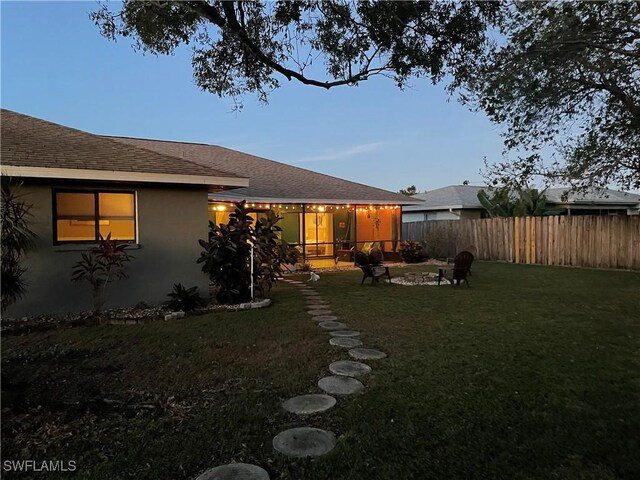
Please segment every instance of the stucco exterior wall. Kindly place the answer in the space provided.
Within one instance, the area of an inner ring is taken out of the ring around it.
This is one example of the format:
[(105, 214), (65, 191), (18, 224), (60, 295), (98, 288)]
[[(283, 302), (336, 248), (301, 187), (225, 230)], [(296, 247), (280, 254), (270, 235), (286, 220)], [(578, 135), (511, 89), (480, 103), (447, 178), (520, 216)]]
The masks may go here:
[[(188, 287), (197, 286), (204, 297), (208, 294), (208, 281), (196, 261), (201, 250), (197, 240), (206, 238), (208, 225), (207, 202), (207, 192), (203, 187), (197, 188), (138, 186), (128, 186), (122, 190), (136, 190), (138, 242), (130, 251), (135, 258), (126, 266), (129, 278), (117, 281), (108, 286), (105, 308), (134, 305), (142, 301), (152, 305), (165, 301), (174, 284), (179, 282)], [(31, 227), (37, 235), (35, 248), (29, 252), (24, 265), (27, 269), (25, 278), (28, 283), (27, 294), (5, 313), (13, 317), (27, 316), (46, 313), (62, 313), (87, 310), (92, 308), (91, 286), (87, 282), (71, 283), (72, 267), (90, 246), (74, 244), (53, 245), (52, 184), (26, 183), (20, 188), (26, 202), (33, 205)], [(117, 189), (114, 185), (94, 185), (61, 183), (55, 186), (63, 188), (79, 188), (83, 187)]]

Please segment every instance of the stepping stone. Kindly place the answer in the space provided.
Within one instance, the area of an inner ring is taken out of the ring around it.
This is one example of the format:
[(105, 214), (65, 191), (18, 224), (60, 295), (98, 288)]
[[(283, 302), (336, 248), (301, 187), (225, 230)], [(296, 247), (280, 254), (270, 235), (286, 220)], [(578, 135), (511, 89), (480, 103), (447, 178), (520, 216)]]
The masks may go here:
[(195, 479), (197, 480), (269, 480), (269, 475), (265, 470), (255, 465), (243, 463), (231, 463), (233, 464), (222, 465), (206, 471)]
[(325, 309), (330, 307), (329, 303), (323, 300), (314, 301), (316, 300), (312, 301), (307, 301), (306, 306), (310, 309)]
[(276, 450), (290, 457), (319, 457), (331, 451), (335, 446), (335, 435), (331, 432), (315, 428), (307, 427), (300, 427), (287, 430), (280, 433), (273, 438), (273, 445)]
[(328, 309), (311, 309), (313, 310), (309, 310), (306, 312), (313, 316), (332, 315), (333, 313), (334, 312)]
[(374, 349), (362, 348), (354, 348), (348, 351), (350, 356), (356, 359), (363, 360), (373, 360), (382, 359), (388, 356), (383, 352)]
[(363, 363), (349, 360), (342, 360), (330, 364), (329, 369), (333, 374), (338, 375), (342, 375), (350, 377), (354, 377), (363, 375), (367, 374), (371, 372), (371, 367)]
[(336, 403), (336, 398), (323, 394), (310, 394), (308, 395), (296, 396), (282, 403), (283, 408), (288, 411), (300, 415), (306, 415), (325, 411), (333, 407)]
[(329, 332), (331, 333), (330, 334), (335, 337), (355, 337), (360, 336), (360, 332), (355, 331), (351, 330), (333, 330)]
[(288, 280), (291, 284), (298, 285), (303, 285), (303, 282), (299, 281), (292, 280)]
[(347, 325), (341, 322), (329, 321), (324, 321), (317, 324), (322, 328), (328, 330), (337, 330), (344, 329), (348, 328)]
[(333, 315), (313, 315), (313, 320), (318, 321), (334, 321), (338, 319), (338, 317)]
[(328, 376), (318, 380), (318, 387), (322, 390), (329, 394), (336, 395), (348, 395), (356, 393), (364, 389), (364, 385), (357, 379), (345, 376)]
[(330, 345), (337, 346), (346, 348), (350, 348), (357, 347), (363, 345), (363, 342), (355, 338), (341, 337), (332, 337), (329, 341)]

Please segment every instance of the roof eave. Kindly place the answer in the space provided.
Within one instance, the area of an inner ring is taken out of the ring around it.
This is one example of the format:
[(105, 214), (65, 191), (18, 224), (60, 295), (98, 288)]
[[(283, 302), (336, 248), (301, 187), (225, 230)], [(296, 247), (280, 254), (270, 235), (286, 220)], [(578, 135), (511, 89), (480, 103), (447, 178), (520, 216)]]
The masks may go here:
[(213, 176), (138, 172), (82, 169), (2, 165), (0, 173), (4, 176), (31, 178), (38, 178), (120, 182), (135, 183), (149, 183), (195, 185), (200, 185), (210, 187), (222, 187), (239, 188), (249, 186), (249, 179), (242, 177)]
[(234, 195), (233, 192), (224, 193), (219, 195), (215, 194), (209, 194), (211, 200), (230, 201), (240, 201), (244, 200), (250, 203), (285, 204), (307, 204), (311, 203), (322, 204), (376, 205), (392, 205), (403, 206), (414, 205), (418, 202), (414, 202), (403, 200), (358, 199), (348, 198), (337, 199), (331, 198), (295, 198), (273, 197), (264, 197), (240, 195)]

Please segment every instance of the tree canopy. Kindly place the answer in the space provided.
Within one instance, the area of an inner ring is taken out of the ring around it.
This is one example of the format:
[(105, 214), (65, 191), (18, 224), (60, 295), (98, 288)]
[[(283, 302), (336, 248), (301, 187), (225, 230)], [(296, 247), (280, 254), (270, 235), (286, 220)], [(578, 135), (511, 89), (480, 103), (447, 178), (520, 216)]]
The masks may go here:
[(412, 196), (418, 193), (415, 185), (411, 185), (405, 189), (401, 189), (400, 188), (399, 193), (409, 196)]
[(505, 154), (504, 161), (489, 166), (486, 173), (494, 184), (523, 186), (536, 176), (541, 176), (546, 183), (570, 184), (576, 189), (603, 187), (612, 183), (624, 188), (640, 188), (640, 2), (517, 2), (501, 10), (500, 30), (505, 40), (487, 51), (470, 71), (463, 100), (483, 109), (493, 121), (504, 125)]
[(498, 6), (495, 2), (442, 0), (431, 2), (323, 1), (137, 1), (125, 0), (117, 11), (112, 11), (108, 5), (103, 5), (90, 16), (106, 38), (133, 37), (138, 48), (156, 54), (172, 54), (181, 44), (192, 47), (192, 60), (195, 82), (202, 90), (236, 99), (247, 93), (256, 93), (265, 102), (270, 91), (279, 87), (282, 79), (293, 80), (309, 85), (327, 89), (343, 85), (356, 85), (374, 76), (390, 76), (400, 88), (412, 77), (428, 77), (434, 84), (450, 73), (455, 79), (471, 60), (483, 50), (486, 41), (485, 30), (497, 13)]

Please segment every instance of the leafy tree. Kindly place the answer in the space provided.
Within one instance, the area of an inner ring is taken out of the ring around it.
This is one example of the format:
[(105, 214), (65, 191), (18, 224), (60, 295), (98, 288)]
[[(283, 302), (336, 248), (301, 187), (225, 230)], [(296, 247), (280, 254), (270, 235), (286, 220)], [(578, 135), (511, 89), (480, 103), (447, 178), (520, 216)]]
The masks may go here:
[(563, 213), (565, 209), (552, 208), (547, 205), (547, 199), (543, 192), (533, 189), (526, 188), (513, 191), (506, 187), (494, 190), (492, 195), (487, 194), (486, 190), (480, 190), (477, 195), (478, 200), (491, 217), (549, 216)]
[(29, 227), (30, 213), (32, 206), (26, 203), (18, 192), (18, 186), (12, 180), (6, 177), (2, 177), (1, 190), (1, 279), (1, 310), (3, 311), (26, 293), (26, 284), (23, 277), (26, 270), (21, 264), (21, 260), (29, 249), (33, 246), (36, 235)]
[(475, 68), (469, 69), (463, 100), (483, 109), (493, 121), (504, 124), (505, 158), (500, 162), (489, 166), (485, 173), (495, 184), (526, 185), (530, 180), (539, 176), (547, 185), (553, 183), (568, 184), (578, 191), (614, 183), (625, 189), (640, 188), (640, 2), (567, 2), (549, 1), (544, 2), (517, 2), (502, 10), (499, 28), (506, 41), (492, 47)]
[(355, 85), (374, 76), (388, 76), (401, 88), (412, 77), (427, 77), (434, 83), (439, 81), (448, 73), (457, 76), (482, 49), (486, 41), (485, 32), (499, 8), (497, 2), (441, 0), (432, 2), (320, 1), (137, 1), (125, 0), (117, 12), (104, 5), (90, 15), (104, 36), (113, 40), (120, 36), (134, 38), (138, 49), (156, 54), (171, 54), (181, 45), (191, 45), (195, 83), (204, 90), (222, 96), (237, 97), (247, 93), (256, 93), (265, 102), (269, 91), (279, 87), (282, 79), (299, 81), (304, 84), (327, 89), (343, 85)]
[[(282, 230), (276, 224), (281, 218), (271, 211), (267, 212), (265, 217), (260, 219), (253, 224), (253, 219), (248, 213), (245, 202), (236, 203), (235, 211), (231, 213), (228, 224), (217, 225), (209, 221), (209, 237), (207, 241), (201, 239), (199, 243), (203, 249), (197, 262), (202, 264), (202, 270), (219, 289), (216, 299), (221, 303), (228, 304), (244, 302), (251, 299), (251, 286), (252, 282), (259, 295), (264, 295), (276, 281), (282, 272), (282, 265), (286, 260), (280, 255), (284, 250), (279, 248), (278, 232)], [(251, 248), (252, 244), (254, 248), (253, 269), (253, 279), (251, 275)]]
[(405, 189), (401, 189), (400, 188), (399, 193), (409, 196), (412, 196), (416, 194), (417, 193), (417, 189), (415, 185), (411, 185)]

